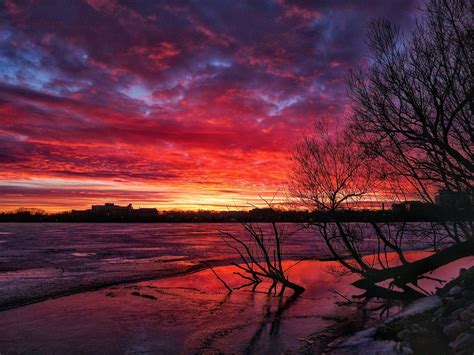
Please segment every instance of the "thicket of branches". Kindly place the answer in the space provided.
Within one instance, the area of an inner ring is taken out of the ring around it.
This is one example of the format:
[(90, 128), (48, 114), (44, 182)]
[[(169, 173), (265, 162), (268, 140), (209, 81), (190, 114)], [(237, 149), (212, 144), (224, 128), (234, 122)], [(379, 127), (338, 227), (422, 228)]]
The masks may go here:
[(387, 172), (399, 177), (416, 189), (421, 197), (431, 202), (433, 186), (458, 191), (471, 190), (474, 172), (473, 151), (474, 135), (472, 115), (473, 105), (472, 57), (473, 51), (472, 3), (466, 0), (432, 0), (427, 3), (424, 15), (409, 38), (401, 36), (398, 27), (385, 20), (378, 20), (371, 23), (368, 32), (368, 42), (371, 52), (369, 69), (353, 69), (348, 76), (349, 94), (353, 102), (352, 130), (357, 141), (376, 156), (382, 157), (386, 164)]
[[(410, 193), (425, 201), (433, 203), (434, 192), (441, 189), (471, 194), (474, 170), (474, 155), (472, 58), (473, 48), (472, 3), (467, 0), (429, 0), (423, 14), (410, 35), (402, 36), (398, 28), (386, 20), (375, 20), (368, 27), (368, 42), (371, 52), (367, 67), (353, 70), (348, 75), (348, 89), (353, 111), (349, 124), (343, 127), (333, 127), (324, 121), (317, 122), (312, 132), (296, 145), (293, 156), (294, 166), (290, 190), (292, 195), (311, 210), (325, 211), (330, 218), (327, 222), (314, 223), (310, 226), (325, 243), (329, 251), (345, 270), (361, 275), (355, 285), (367, 291), (364, 296), (403, 297), (418, 297), (427, 293), (417, 284), (420, 279), (431, 277), (426, 274), (451, 262), (474, 253), (473, 221), (459, 221), (421, 224), (355, 223), (344, 223), (336, 218), (337, 212), (347, 207), (370, 199), (382, 192), (402, 200)], [(231, 235), (225, 236), (232, 242), (228, 245), (240, 255), (244, 265), (237, 265), (250, 285), (257, 286), (263, 277), (272, 280), (271, 292), (278, 282), (299, 292), (300, 288), (290, 284), (281, 264), (282, 257), (278, 242), (281, 236), (273, 224), (275, 247), (266, 243), (262, 232), (249, 225), (244, 225), (256, 248)], [(414, 247), (432, 248), (433, 254), (420, 260), (410, 261), (405, 252)], [(389, 283), (388, 288), (379, 286), (383, 280)], [(365, 255), (368, 250), (374, 254), (370, 257)]]
[[(433, 0), (427, 3), (424, 17), (417, 25), (411, 36), (403, 38), (394, 25), (384, 20), (377, 20), (370, 24), (368, 34), (371, 55), (368, 68), (353, 70), (348, 77), (349, 94), (353, 102), (353, 112), (350, 125), (343, 130), (318, 123), (312, 133), (308, 135), (296, 146), (294, 154), (295, 168), (291, 188), (294, 196), (310, 208), (334, 212), (349, 204), (370, 198), (371, 193), (385, 189), (387, 193), (403, 198), (410, 190), (423, 200), (433, 202), (433, 194), (438, 188), (472, 194), (473, 169), (472, 84), (472, 7), (470, 2), (462, 0), (451, 1)], [(459, 221), (437, 225), (423, 225), (423, 245), (432, 246), (435, 253), (424, 259), (410, 263), (405, 255), (408, 224), (385, 225), (374, 223), (368, 225), (346, 224), (335, 219), (330, 222), (313, 225), (331, 253), (346, 270), (362, 275), (356, 285), (367, 290), (367, 295), (403, 296), (416, 297), (424, 294), (417, 282), (429, 272), (457, 259), (474, 254), (473, 226), (471, 221)], [(363, 257), (363, 245), (369, 237), (375, 238), (375, 258)], [(387, 257), (389, 251), (397, 256), (397, 264), (389, 263)], [(384, 280), (390, 280), (389, 290), (375, 285)]]
[[(271, 231), (263, 229), (259, 224), (241, 223), (247, 234), (248, 239), (246, 240), (227, 232), (221, 232), (221, 236), (226, 245), (237, 253), (240, 257), (240, 263), (231, 263), (238, 269), (234, 273), (242, 278), (244, 283), (234, 289), (240, 289), (246, 287), (251, 287), (254, 292), (261, 283), (266, 281), (270, 285), (266, 292), (282, 296), (287, 288), (292, 290), (295, 295), (303, 293), (305, 289), (300, 285), (294, 283), (289, 279), (288, 272), (291, 266), (285, 268), (283, 262), (283, 247), (286, 240), (295, 232), (289, 232), (285, 230), (285, 226), (278, 226), (274, 221), (271, 225)], [(233, 291), (227, 285), (228, 291)]]

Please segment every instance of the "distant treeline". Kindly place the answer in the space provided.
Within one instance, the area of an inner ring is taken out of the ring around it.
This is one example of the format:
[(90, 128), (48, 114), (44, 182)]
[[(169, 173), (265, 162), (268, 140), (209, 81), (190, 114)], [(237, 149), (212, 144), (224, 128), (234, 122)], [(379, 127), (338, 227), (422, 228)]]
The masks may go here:
[(132, 216), (110, 215), (79, 214), (72, 212), (64, 212), (52, 214), (48, 214), (40, 210), (23, 208), (13, 212), (0, 213), (0, 222), (54, 222), (77, 223), (106, 223), (110, 222), (117, 223), (194, 223), (257, 222), (325, 222), (329, 221), (354, 222), (382, 222), (421, 221), (466, 220), (474, 220), (472, 213), (462, 212), (451, 213), (434, 209), (427, 211), (412, 212), (408, 211), (378, 210), (343, 210), (330, 213), (319, 211), (312, 212), (306, 211), (266, 209), (255, 209), (247, 211), (163, 211), (153, 216)]

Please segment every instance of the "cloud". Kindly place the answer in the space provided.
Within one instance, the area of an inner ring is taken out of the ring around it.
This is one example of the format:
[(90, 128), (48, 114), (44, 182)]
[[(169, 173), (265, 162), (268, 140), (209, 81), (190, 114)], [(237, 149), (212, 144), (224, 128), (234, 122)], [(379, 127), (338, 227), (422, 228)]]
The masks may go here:
[[(412, 26), (416, 3), (408, 1), (373, 1), (357, 4), (348, 1), (328, 2), (298, 1), (227, 1), (173, 2), (93, 0), (71, 2), (67, 6), (60, 0), (44, 2), (35, 1), (3, 2), (0, 7), (0, 180), (55, 179), (106, 180), (121, 184), (125, 190), (134, 184), (160, 184), (166, 192), (168, 202), (190, 201), (177, 192), (177, 187), (196, 188), (193, 197), (223, 205), (223, 199), (242, 191), (249, 200), (262, 191), (274, 191), (286, 183), (289, 153), (292, 145), (314, 118), (321, 116), (340, 117), (349, 111), (343, 80), (346, 70), (366, 61), (365, 24), (374, 17), (387, 17), (405, 28)], [(26, 203), (30, 197), (49, 206), (73, 195), (85, 204), (92, 200), (77, 190), (55, 192), (53, 181), (49, 193), (36, 195), (34, 186), (22, 192), (18, 204)], [(116, 192), (98, 189), (88, 196), (118, 196)], [(131, 201), (145, 199), (148, 192), (143, 188), (141, 193), (126, 195)], [(155, 203), (160, 206), (164, 201), (158, 198)]]

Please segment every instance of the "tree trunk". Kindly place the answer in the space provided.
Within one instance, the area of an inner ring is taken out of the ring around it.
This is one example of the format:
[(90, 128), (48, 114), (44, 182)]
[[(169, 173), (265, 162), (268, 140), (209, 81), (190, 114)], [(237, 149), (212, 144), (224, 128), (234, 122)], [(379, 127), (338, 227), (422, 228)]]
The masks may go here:
[(363, 278), (354, 282), (353, 285), (362, 289), (369, 289), (376, 283), (390, 279), (394, 279), (396, 285), (401, 285), (414, 282), (422, 275), (437, 269), (442, 266), (446, 265), (461, 258), (474, 255), (474, 239), (471, 238), (466, 241), (449, 247), (425, 258), (408, 264), (381, 270), (371, 270), (365, 273)]
[(295, 295), (299, 295), (303, 293), (305, 290), (305, 288), (290, 281), (286, 280), (287, 281), (281, 281), (283, 287), (286, 287), (292, 289)]

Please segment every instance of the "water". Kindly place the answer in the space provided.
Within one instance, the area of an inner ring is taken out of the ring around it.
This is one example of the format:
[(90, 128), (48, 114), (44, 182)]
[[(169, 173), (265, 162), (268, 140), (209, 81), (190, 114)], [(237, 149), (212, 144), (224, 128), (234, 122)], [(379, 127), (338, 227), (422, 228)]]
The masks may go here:
[[(121, 354), (150, 353), (164, 354), (239, 353), (277, 354), (282, 353), (320, 353), (326, 342), (347, 332), (374, 325), (397, 313), (402, 305), (394, 300), (372, 300), (367, 303), (348, 303), (345, 299), (362, 292), (350, 284), (358, 277), (354, 274), (338, 275), (331, 272), (338, 264), (333, 261), (304, 261), (289, 270), (291, 280), (305, 287), (306, 291), (298, 299), (282, 298), (267, 294), (269, 283), (262, 283), (254, 294), (247, 289), (229, 293), (209, 269), (183, 276), (116, 286), (54, 299), (0, 312), (0, 352), (7, 354), (26, 353), (42, 354), (91, 353)], [(458, 274), (459, 269), (473, 264), (474, 258), (470, 257), (441, 268), (430, 276), (448, 281)], [(232, 286), (240, 285), (242, 280), (234, 274), (236, 268), (232, 266), (215, 267), (216, 272)], [(429, 280), (422, 280), (420, 286), (433, 292), (437, 284)], [(427, 256), (424, 252), (410, 252), (406, 254), (412, 260)], [(290, 267), (294, 261), (285, 261), (284, 268)]]
[[(234, 288), (242, 282), (234, 273), (236, 268), (227, 264), (240, 259), (220, 238), (219, 231), (229, 232), (245, 240), (246, 235), (240, 224), (12, 224), (0, 224), (0, 311), (0, 353), (55, 353), (82, 352), (119, 353), (156, 352), (161, 353), (232, 352), (241, 353), (259, 350), (263, 353), (298, 352), (319, 339), (322, 333), (329, 338), (336, 336), (338, 327), (359, 327), (376, 322), (383, 316), (345, 302), (348, 297), (361, 292), (351, 285), (358, 275), (342, 275), (337, 272), (339, 263), (331, 261), (303, 261), (289, 271), (291, 280), (305, 287), (305, 293), (291, 304), (284, 300), (267, 294), (268, 284), (262, 284), (256, 294), (245, 290), (229, 293), (202, 261), (223, 265), (214, 270)], [(314, 231), (306, 229), (299, 231), (285, 242), (285, 253), (287, 268), (302, 258), (322, 259), (328, 257), (327, 249)], [(457, 275), (459, 268), (472, 265), (472, 257), (458, 261), (431, 275), (448, 281)], [(362, 249), (368, 252), (376, 246), (374, 237), (366, 227)], [(421, 247), (423, 242), (416, 235), (406, 233), (406, 247)], [(427, 252), (407, 252), (408, 260), (425, 257)], [(425, 280), (419, 285), (430, 291), (434, 291), (435, 282)], [(299, 224), (284, 224), (286, 231), (297, 231)], [(398, 304), (389, 305), (391, 311), (398, 311)]]
[[(6, 223), (0, 225), (0, 309), (45, 298), (97, 288), (113, 284), (173, 275), (193, 271), (204, 267), (203, 260), (224, 264), (238, 259), (236, 253), (226, 247), (219, 235), (219, 231), (223, 230), (239, 236), (243, 235), (242, 226), (237, 223), (215, 224), (88, 224)], [(305, 256), (312, 257), (322, 256), (321, 250), (311, 233), (302, 231), (288, 241), (286, 249), (287, 257)], [(299, 228), (295, 223), (284, 226), (290, 231)]]
[[(122, 283), (163, 277), (195, 271), (206, 267), (201, 261), (211, 261), (215, 264), (228, 264), (239, 259), (235, 252), (227, 247), (220, 237), (219, 231), (225, 231), (244, 239), (248, 237), (239, 223), (208, 224), (203, 223), (191, 224), (91, 224), (5, 223), (0, 225), (0, 310), (39, 300)], [(329, 256), (327, 249), (314, 231), (304, 228), (285, 241), (284, 256), (288, 259), (321, 259)], [(301, 225), (291, 223), (278, 225), (287, 232), (295, 232)], [(365, 249), (369, 250), (374, 245), (372, 236), (367, 232)], [(270, 225), (263, 225), (264, 229), (269, 230)]]
[[(352, 309), (337, 309), (335, 302), (340, 297), (327, 290), (332, 287), (337, 287), (339, 292), (354, 292), (347, 280), (339, 278), (325, 271), (331, 262), (312, 261), (298, 264), (292, 271), (292, 277), (307, 288), (303, 296), (292, 302), (283, 300), (263, 292), (253, 293), (244, 290), (230, 294), (208, 269), (186, 276), (112, 287), (56, 299), (6, 311), (0, 313), (0, 351), (7, 353), (70, 353), (73, 348), (75, 353), (187, 353), (280, 353), (284, 351), (296, 350), (305, 343), (298, 339), (332, 324), (330, 320), (325, 318), (339, 313), (342, 318)], [(224, 266), (214, 269), (232, 285), (238, 285), (241, 281), (234, 273), (235, 268)], [(266, 290), (270, 285), (262, 284), (260, 291)]]

